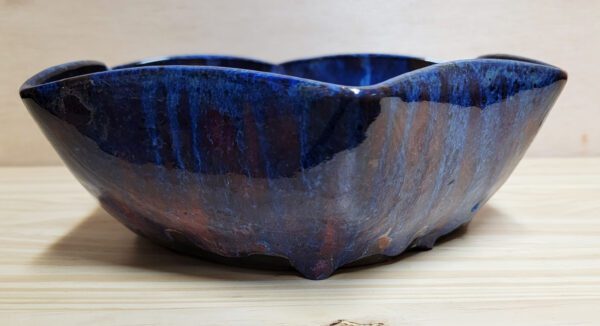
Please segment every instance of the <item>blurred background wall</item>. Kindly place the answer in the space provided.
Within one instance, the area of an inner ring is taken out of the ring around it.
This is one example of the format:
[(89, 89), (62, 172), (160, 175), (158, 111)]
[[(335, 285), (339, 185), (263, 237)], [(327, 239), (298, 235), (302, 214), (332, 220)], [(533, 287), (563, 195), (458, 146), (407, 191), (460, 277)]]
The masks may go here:
[(417, 0), (395, 1), (282, 1), (276, 0), (240, 1), (191, 1), (27, 0), (0, 0), (0, 165), (62, 164), (22, 105), (18, 95), (18, 88), (23, 81), (43, 68), (73, 60), (94, 59), (113, 65), (148, 57), (176, 54), (227, 54), (251, 57), (274, 62), (317, 55), (356, 52), (374, 52), (417, 55), (440, 60), (469, 58), (492, 53), (509, 53), (538, 59), (561, 67), (570, 74), (567, 86), (528, 153), (529, 157), (542, 156), (587, 156), (600, 154), (600, 67), (600, 1), (584, 0), (473, 1)]

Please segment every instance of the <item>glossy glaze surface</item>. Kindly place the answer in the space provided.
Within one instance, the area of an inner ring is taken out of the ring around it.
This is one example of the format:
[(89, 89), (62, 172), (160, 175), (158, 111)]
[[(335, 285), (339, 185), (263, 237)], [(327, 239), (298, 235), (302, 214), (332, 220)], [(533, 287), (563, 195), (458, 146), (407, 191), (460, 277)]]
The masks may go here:
[(132, 230), (162, 244), (191, 253), (209, 252), (226, 257), (242, 257), (256, 254), (286, 258), (304, 277), (324, 279), (341, 266), (374, 255), (394, 256), (413, 246), (430, 248), (437, 238), (468, 222), (505, 180), (521, 158), (566, 82), (566, 73), (552, 66), (511, 57), (493, 57), (436, 64), (415, 58), (384, 55), (346, 55), (294, 61), (278, 65), (233, 57), (189, 56), (158, 59), (108, 69), (98, 62), (79, 62), (48, 68), (25, 83), (20, 94), (29, 110), (69, 168), (92, 194), (98, 197), (103, 207)]

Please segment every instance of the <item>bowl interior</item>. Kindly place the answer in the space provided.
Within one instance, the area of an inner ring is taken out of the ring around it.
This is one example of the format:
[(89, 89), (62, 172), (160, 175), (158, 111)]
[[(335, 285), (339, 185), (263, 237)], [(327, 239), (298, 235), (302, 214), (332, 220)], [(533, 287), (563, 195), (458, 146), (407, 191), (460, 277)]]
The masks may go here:
[(199, 66), (208, 66), (243, 69), (281, 74), (335, 84), (349, 86), (367, 86), (376, 84), (408, 72), (434, 64), (435, 63), (414, 57), (377, 54), (353, 54), (351, 55), (340, 55), (320, 57), (291, 61), (280, 64), (273, 64), (250, 59), (221, 56), (180, 56), (152, 59), (119, 66), (112, 69), (118, 69), (148, 66), (170, 66), (174, 65)]

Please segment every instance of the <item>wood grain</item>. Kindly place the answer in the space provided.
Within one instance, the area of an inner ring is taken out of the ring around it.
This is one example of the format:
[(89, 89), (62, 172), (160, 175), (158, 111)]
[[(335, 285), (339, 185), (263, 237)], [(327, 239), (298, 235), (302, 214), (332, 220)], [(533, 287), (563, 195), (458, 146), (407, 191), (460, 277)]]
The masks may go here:
[(163, 0), (136, 0), (117, 3), (100, 0), (0, 0), (0, 133), (0, 165), (59, 164), (59, 160), (21, 104), (17, 90), (26, 79), (46, 67), (74, 60), (95, 59), (113, 65), (152, 56), (192, 53), (217, 53), (253, 57), (274, 62), (324, 54), (359, 52), (377, 52), (420, 55), (442, 60), (464, 59), (491, 53), (511, 53), (546, 61), (567, 70), (570, 79), (565, 90), (529, 152), (529, 156), (572, 156), (600, 154), (600, 128), (596, 127), (600, 118), (600, 92), (596, 91), (600, 65), (596, 64), (600, 51), (598, 13), (600, 9), (600, 1), (537, 0), (525, 1), (428, 0), (418, 1), (323, 1), (292, 1), (262, 0), (256, 1), (178, 0), (165, 7)]
[(150, 325), (158, 324), (223, 325), (349, 325), (359, 324), (410, 325), (442, 324), (531, 325), (567, 324), (591, 325), (600, 323), (600, 200), (600, 159), (525, 159), (507, 183), (480, 212), (469, 227), (430, 251), (407, 255), (390, 264), (344, 270), (325, 281), (309, 281), (292, 274), (228, 267), (174, 254), (137, 237), (108, 216), (63, 167), (0, 167), (0, 322), (7, 325), (91, 324)]

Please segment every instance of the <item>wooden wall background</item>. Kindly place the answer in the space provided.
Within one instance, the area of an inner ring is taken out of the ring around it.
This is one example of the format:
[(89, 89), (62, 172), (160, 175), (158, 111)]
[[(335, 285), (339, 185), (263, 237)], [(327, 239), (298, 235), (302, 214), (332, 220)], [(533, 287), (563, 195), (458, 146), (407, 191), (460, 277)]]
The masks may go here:
[(240, 1), (168, 1), (151, 0), (119, 1), (97, 0), (0, 0), (0, 165), (61, 164), (59, 160), (29, 116), (20, 101), (17, 90), (26, 78), (48, 66), (79, 59), (96, 59), (112, 65), (152, 56), (193, 53), (230, 54), (275, 61), (325, 54), (352, 52), (378, 52), (420, 55), (445, 60), (468, 58), (491, 53), (510, 53), (534, 58), (560, 66), (569, 72), (570, 81), (528, 154), (532, 156), (587, 156), (600, 154), (600, 64), (600, 1), (584, 0), (472, 1), (418, 0), (396, 1), (280, 1), (276, 0)]

